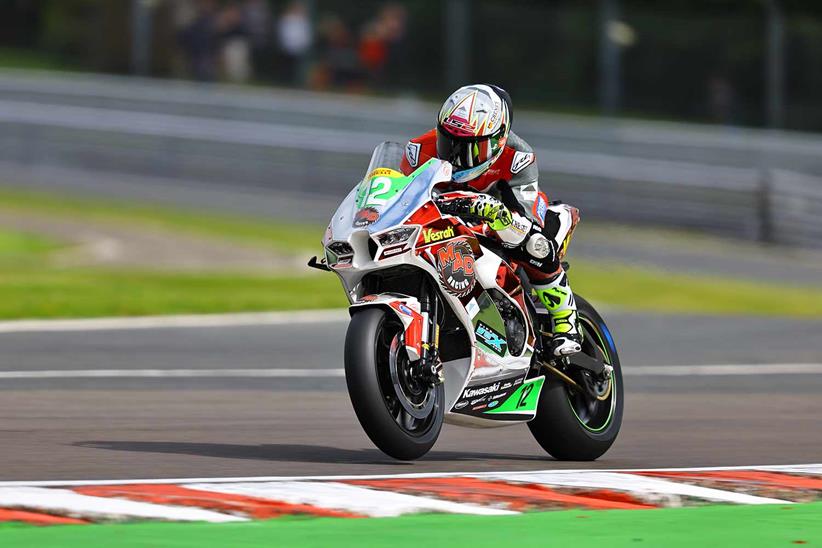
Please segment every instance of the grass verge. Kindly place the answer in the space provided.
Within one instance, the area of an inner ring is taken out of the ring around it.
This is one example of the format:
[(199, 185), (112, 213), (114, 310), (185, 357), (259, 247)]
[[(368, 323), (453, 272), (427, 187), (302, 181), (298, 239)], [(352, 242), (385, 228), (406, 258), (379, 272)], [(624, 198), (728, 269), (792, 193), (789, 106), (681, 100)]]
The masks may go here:
[(42, 213), (65, 218), (94, 220), (163, 229), (207, 236), (224, 240), (231, 240), (293, 253), (320, 248), (324, 227), (313, 224), (305, 224), (297, 222), (283, 222), (181, 208), (102, 198), (30, 191), (4, 187), (0, 191), (0, 209), (15, 211)]
[(106, 525), (77, 525), (44, 527), (0, 526), (0, 543), (4, 546), (74, 547), (99, 546), (146, 547), (163, 545), (176, 547), (227, 546), (255, 547), (260, 546), (340, 547), (381, 546), (403, 547), (434, 546), (571, 546), (578, 548), (607, 546), (611, 548), (645, 546), (685, 547), (698, 546), (707, 547), (746, 546), (752, 548), (807, 544), (813, 546), (822, 541), (822, 503), (792, 505), (738, 506), (709, 506), (671, 509), (594, 511), (571, 510), (504, 516), (427, 515), (377, 519), (309, 518), (285, 518), (236, 524), (181, 524), (165, 523)]
[[(274, 277), (251, 273), (180, 273), (145, 270), (77, 269), (56, 268), (49, 260), (49, 253), (60, 245), (36, 236), (0, 231), (0, 318), (46, 318), (230, 312), (337, 307), (347, 303), (334, 274), (280, 276)], [(822, 319), (822, 288), (774, 286), (768, 284), (616, 265), (574, 260), (570, 276), (574, 289), (596, 304), (628, 309), (672, 313), (778, 316)], [(187, 232), (262, 246), (307, 258), (318, 251), (322, 228), (315, 225), (303, 225), (107, 200), (83, 198), (0, 188), (0, 209), (23, 211)]]
[(34, 318), (67, 318), (209, 313), (330, 308), (346, 306), (347, 302), (338, 280), (333, 276), (278, 277), (247, 274), (228, 274), (100, 271), (88, 270), (8, 272), (0, 273), (0, 319)]

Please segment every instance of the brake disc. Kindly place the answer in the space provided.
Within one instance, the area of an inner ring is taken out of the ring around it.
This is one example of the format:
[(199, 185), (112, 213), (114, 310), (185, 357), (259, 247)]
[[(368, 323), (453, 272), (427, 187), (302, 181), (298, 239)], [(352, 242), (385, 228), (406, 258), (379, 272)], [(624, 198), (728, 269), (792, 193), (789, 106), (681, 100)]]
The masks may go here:
[[(423, 379), (415, 379), (409, 362), (401, 356), (402, 348), (401, 337), (398, 333), (392, 340), (389, 353), (389, 370), (396, 396), (400, 404), (407, 413), (417, 419), (423, 419), (429, 416), (435, 404), (435, 393), (433, 387)], [(418, 404), (413, 401), (413, 396), (419, 395), (422, 391), (426, 392)]]

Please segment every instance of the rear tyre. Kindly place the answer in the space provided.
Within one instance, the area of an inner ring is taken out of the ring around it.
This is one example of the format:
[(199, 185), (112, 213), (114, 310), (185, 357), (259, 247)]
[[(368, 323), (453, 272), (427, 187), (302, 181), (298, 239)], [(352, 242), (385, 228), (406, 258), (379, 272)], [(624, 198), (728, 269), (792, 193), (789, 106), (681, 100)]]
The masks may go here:
[(384, 309), (375, 307), (356, 310), (353, 316), (346, 335), (345, 352), (345, 370), (349, 396), (359, 421), (371, 441), (384, 453), (399, 460), (413, 460), (421, 457), (429, 451), (436, 441), (442, 426), (444, 413), (444, 388), (442, 384), (433, 387), (426, 383), (418, 381), (412, 370), (402, 343), (403, 329), (398, 319)]
[(602, 318), (590, 304), (579, 296), (575, 296), (578, 307), (578, 315), (583, 335), (583, 353), (595, 356), (594, 344), (598, 347), (605, 359), (614, 369), (610, 380), (598, 383), (584, 372), (576, 370), (568, 374), (581, 386), (592, 383), (598, 389), (599, 399), (588, 393), (583, 394), (571, 392), (564, 382), (549, 375), (538, 404), (536, 417), (527, 425), (537, 441), (550, 455), (559, 460), (571, 460), (588, 461), (597, 459), (610, 448), (619, 433), (623, 414), (624, 400), (621, 369), (618, 354), (612, 337)]

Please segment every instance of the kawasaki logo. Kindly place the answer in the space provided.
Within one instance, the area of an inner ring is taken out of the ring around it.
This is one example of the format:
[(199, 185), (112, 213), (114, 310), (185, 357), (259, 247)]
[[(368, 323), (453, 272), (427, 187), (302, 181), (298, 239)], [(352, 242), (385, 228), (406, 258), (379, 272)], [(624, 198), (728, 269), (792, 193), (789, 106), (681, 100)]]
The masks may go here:
[(428, 229), (423, 231), (423, 237), (426, 244), (434, 242), (442, 241), (454, 237), (455, 233), (453, 227), (449, 227), (443, 230), (438, 230)]
[(488, 386), (477, 388), (469, 388), (464, 391), (463, 398), (470, 398), (495, 392), (499, 389), (501, 383), (498, 382)]

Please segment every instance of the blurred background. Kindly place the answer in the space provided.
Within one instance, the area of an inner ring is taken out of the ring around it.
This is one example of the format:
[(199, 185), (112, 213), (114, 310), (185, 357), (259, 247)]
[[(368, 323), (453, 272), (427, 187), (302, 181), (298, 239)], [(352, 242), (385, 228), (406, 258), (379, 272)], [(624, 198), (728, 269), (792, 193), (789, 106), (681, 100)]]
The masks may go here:
[[(791, 0), (702, 0), (655, 2), (640, 0), (514, 1), (466, 0), (366, 0), (347, 2), (324, 0), (3, 0), (0, 4), (0, 220), (7, 230), (7, 264), (26, 271), (20, 283), (33, 284), (31, 272), (54, 272), (62, 284), (69, 277), (148, 276), (135, 281), (135, 294), (157, 298), (156, 277), (217, 277), (261, 275), (260, 283), (304, 277), (304, 263), (335, 206), (360, 177), (374, 146), (384, 140), (404, 141), (431, 128), (439, 102), (458, 86), (475, 81), (492, 81), (510, 90), (517, 110), (513, 129), (535, 147), (543, 185), (550, 197), (578, 205), (585, 219), (572, 248), (584, 289), (612, 304), (701, 311), (699, 304), (679, 303), (682, 284), (735, 288), (746, 305), (724, 307), (725, 312), (766, 313), (752, 296), (776, 282), (796, 287), (799, 310), (818, 316), (822, 265), (822, 124), (822, 6)], [(328, 289), (287, 304), (228, 293), (223, 304), (206, 307), (199, 295), (168, 310), (194, 311), (343, 304), (334, 280), (311, 278), (311, 283)], [(133, 314), (164, 311), (162, 306), (142, 306), (112, 288), (109, 307), (96, 312)], [(26, 305), (33, 316), (70, 315), (54, 282), (42, 282), (40, 296), (54, 289), (52, 306)], [(660, 274), (615, 296), (605, 291), (621, 268), (627, 284), (637, 279), (630, 269)], [(646, 297), (653, 280), (661, 281), (661, 304)], [(107, 284), (87, 288), (96, 296)]]

